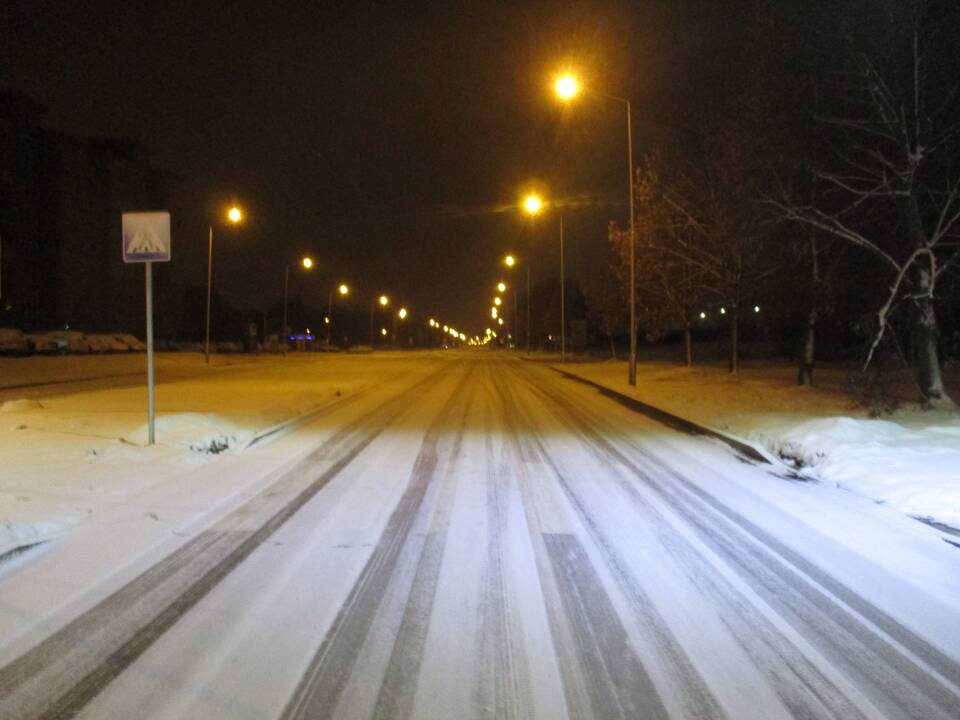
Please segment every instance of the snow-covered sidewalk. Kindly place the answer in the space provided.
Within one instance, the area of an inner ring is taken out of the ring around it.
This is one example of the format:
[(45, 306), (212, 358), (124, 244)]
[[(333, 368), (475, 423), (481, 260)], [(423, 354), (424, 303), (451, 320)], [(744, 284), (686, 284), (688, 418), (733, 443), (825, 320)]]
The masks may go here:
[[(567, 363), (561, 369), (691, 421), (758, 446), (792, 464), (802, 476), (841, 487), (921, 519), (960, 529), (960, 413), (925, 411), (909, 404), (884, 419), (871, 419), (865, 409), (856, 407), (845, 390), (846, 370), (826, 368), (818, 370), (816, 387), (800, 387), (795, 384), (795, 368), (784, 363), (747, 365), (734, 377), (719, 365), (685, 367), (661, 363), (639, 363), (636, 388), (627, 385), (627, 363), (610, 361), (598, 363)], [(957, 398), (958, 375), (954, 373), (947, 378)]]
[[(161, 381), (157, 387), (157, 445), (146, 446), (146, 388), (134, 378), (120, 388), (113, 385), (117, 377), (135, 373), (145, 361), (143, 356), (108, 356), (4, 359), (2, 385), (25, 388), (4, 390), (0, 408), (0, 558), (18, 548), (53, 538), (84, 520), (95, 518), (102, 509), (129, 502), (131, 498), (176, 487), (181, 477), (201, 471), (218, 476), (217, 463), (242, 451), (252, 440), (282, 424), (354, 394), (373, 383), (385, 382), (385, 365), (367, 358), (292, 354), (284, 361), (275, 356), (217, 357), (209, 368), (198, 354), (162, 354), (157, 358)], [(80, 389), (37, 384), (95, 378)], [(409, 362), (401, 358), (387, 367), (389, 376), (409, 369)]]

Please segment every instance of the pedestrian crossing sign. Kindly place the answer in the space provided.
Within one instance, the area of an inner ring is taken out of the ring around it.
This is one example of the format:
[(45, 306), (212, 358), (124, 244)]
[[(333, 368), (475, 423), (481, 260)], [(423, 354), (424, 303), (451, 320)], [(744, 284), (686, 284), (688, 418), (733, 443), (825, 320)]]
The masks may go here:
[(159, 262), (168, 262), (171, 256), (170, 215), (167, 211), (122, 213), (123, 259), (124, 263)]

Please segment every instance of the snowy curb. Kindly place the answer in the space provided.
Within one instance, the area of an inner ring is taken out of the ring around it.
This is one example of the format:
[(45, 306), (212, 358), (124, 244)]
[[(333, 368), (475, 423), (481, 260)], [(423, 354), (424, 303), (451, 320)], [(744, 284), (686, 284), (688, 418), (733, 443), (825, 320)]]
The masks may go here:
[(282, 435), (289, 431), (298, 429), (324, 413), (331, 410), (335, 407), (357, 399), (370, 388), (364, 387), (352, 393), (340, 396), (334, 402), (319, 406), (280, 422), (257, 433), (245, 443), (242, 450), (247, 450), (276, 435)]
[(41, 523), (35, 524), (15, 523), (8, 520), (0, 520), (0, 562), (13, 556), (17, 552), (54, 539), (63, 534), (64, 530), (63, 526), (55, 523)]
[(687, 434), (704, 436), (718, 440), (730, 447), (743, 457), (753, 462), (768, 464), (775, 464), (771, 456), (751, 444), (716, 431), (643, 402), (605, 386), (551, 365), (550, 368), (566, 378), (589, 386), (633, 411), (638, 412), (677, 431)]

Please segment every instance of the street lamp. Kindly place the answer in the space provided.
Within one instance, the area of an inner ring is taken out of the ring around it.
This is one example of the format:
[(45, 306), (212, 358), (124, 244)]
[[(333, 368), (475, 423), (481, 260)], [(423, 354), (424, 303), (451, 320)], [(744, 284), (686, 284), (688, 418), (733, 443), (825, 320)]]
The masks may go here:
[(395, 315), (392, 319), (391, 324), (391, 334), (395, 345), (398, 345), (397, 319), (404, 321), (408, 315), (408, 310), (404, 307), (400, 307)]
[[(561, 342), (561, 364), (565, 363), (565, 263), (564, 240), (564, 220), (562, 212), (559, 218), (560, 269), (561, 330), (560, 334)], [(523, 206), (526, 213), (531, 216), (537, 216), (545, 207), (544, 201), (537, 194), (531, 194), (524, 199)], [(578, 86), (574, 84), (572, 88), (567, 84), (562, 85), (566, 91), (575, 94)], [(558, 94), (560, 91), (560, 81), (558, 81)]]
[(555, 85), (555, 93), (563, 100), (569, 100), (576, 96), (580, 90), (580, 85), (578, 80), (573, 76), (569, 74), (564, 74), (557, 78)]
[[(634, 223), (634, 175), (631, 106), (629, 99), (601, 93), (591, 93), (623, 104), (626, 110), (629, 198), (629, 301), (630, 345), (628, 379), (629, 385), (636, 385), (636, 347), (637, 343), (636, 330), (636, 239)], [(567, 73), (556, 78), (554, 89), (557, 96), (561, 101), (568, 102), (582, 92), (581, 84), (574, 75)]]
[(505, 283), (500, 281), (497, 285), (497, 290), (502, 293), (506, 291), (507, 287)]
[[(370, 319), (370, 344), (371, 350), (373, 350), (374, 340), (374, 320), (376, 305), (378, 304), (385, 309), (389, 303), (389, 297), (382, 293), (379, 297), (375, 296), (371, 296)], [(384, 328), (380, 335), (387, 335)]]
[[(289, 335), (288, 328), (288, 299), (289, 271), (290, 267), (289, 264), (285, 266), (283, 304), (283, 326), (282, 331), (283, 339), (281, 347), (282, 354), (285, 359), (287, 353), (287, 344)], [(312, 269), (315, 264), (312, 258), (306, 256), (301, 259), (301, 266), (308, 271)], [(329, 317), (325, 320), (329, 324)]]
[[(208, 276), (206, 306), (205, 341), (205, 362), (209, 365), (210, 332), (211, 310), (212, 278), (213, 234), (213, 224), (211, 223), (208, 228)], [(226, 213), (227, 220), (234, 225), (238, 224), (242, 221), (243, 217), (242, 211), (236, 206), (232, 206)]]
[[(531, 350), (531, 345), (530, 324), (531, 320), (530, 309), (530, 263), (526, 261), (526, 284), (527, 288), (526, 297), (526, 327), (527, 355), (529, 355)], [(508, 267), (514, 267), (517, 261), (513, 255), (507, 255), (504, 259), (504, 264)], [(515, 320), (516, 325), (516, 309), (517, 305), (516, 298), (514, 294)]]
[[(327, 345), (328, 351), (331, 346), (332, 332), (332, 304), (334, 293), (333, 285), (329, 288), (328, 300)], [(348, 285), (342, 283), (336, 288), (339, 294), (344, 297), (349, 294), (349, 289)]]

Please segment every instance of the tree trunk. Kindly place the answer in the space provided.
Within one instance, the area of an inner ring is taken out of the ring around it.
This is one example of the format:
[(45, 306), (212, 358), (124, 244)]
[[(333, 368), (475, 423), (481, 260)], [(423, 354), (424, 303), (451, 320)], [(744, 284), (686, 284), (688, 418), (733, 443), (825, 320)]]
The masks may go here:
[[(914, 260), (911, 276), (913, 286), (915, 309), (915, 317), (911, 334), (914, 342), (917, 379), (922, 403), (926, 406), (942, 405), (950, 402), (943, 385), (937, 347), (937, 323), (932, 295), (933, 273), (934, 269), (926, 257), (919, 257)], [(905, 227), (914, 248), (922, 248), (927, 244), (916, 196), (914, 190), (902, 207), (905, 217)]]
[(685, 355), (686, 367), (692, 367), (692, 334), (689, 321), (686, 321), (684, 329)]
[(731, 310), (730, 316), (729, 339), (730, 343), (729, 370), (730, 374), (737, 374), (739, 367), (739, 360), (738, 353), (739, 349), (738, 326), (738, 308), (735, 304)]
[[(928, 294), (916, 299), (916, 320), (914, 326), (914, 344), (917, 379), (923, 405), (934, 406), (949, 402), (943, 384), (937, 346), (937, 324), (933, 300)], [(928, 269), (918, 264), (915, 276), (919, 292), (918, 294), (929, 291), (930, 274)]]
[(804, 386), (813, 384), (813, 378), (814, 366), (817, 310), (815, 306), (809, 309), (807, 317), (807, 322), (804, 331), (804, 335), (801, 361), (798, 373), (798, 385)]
[(818, 314), (819, 279), (816, 241), (812, 236), (810, 240), (811, 258), (811, 271), (812, 293), (811, 304), (808, 310), (807, 319), (804, 334), (801, 360), (798, 372), (798, 385), (804, 386), (813, 385), (813, 376), (815, 356), (816, 325)]

